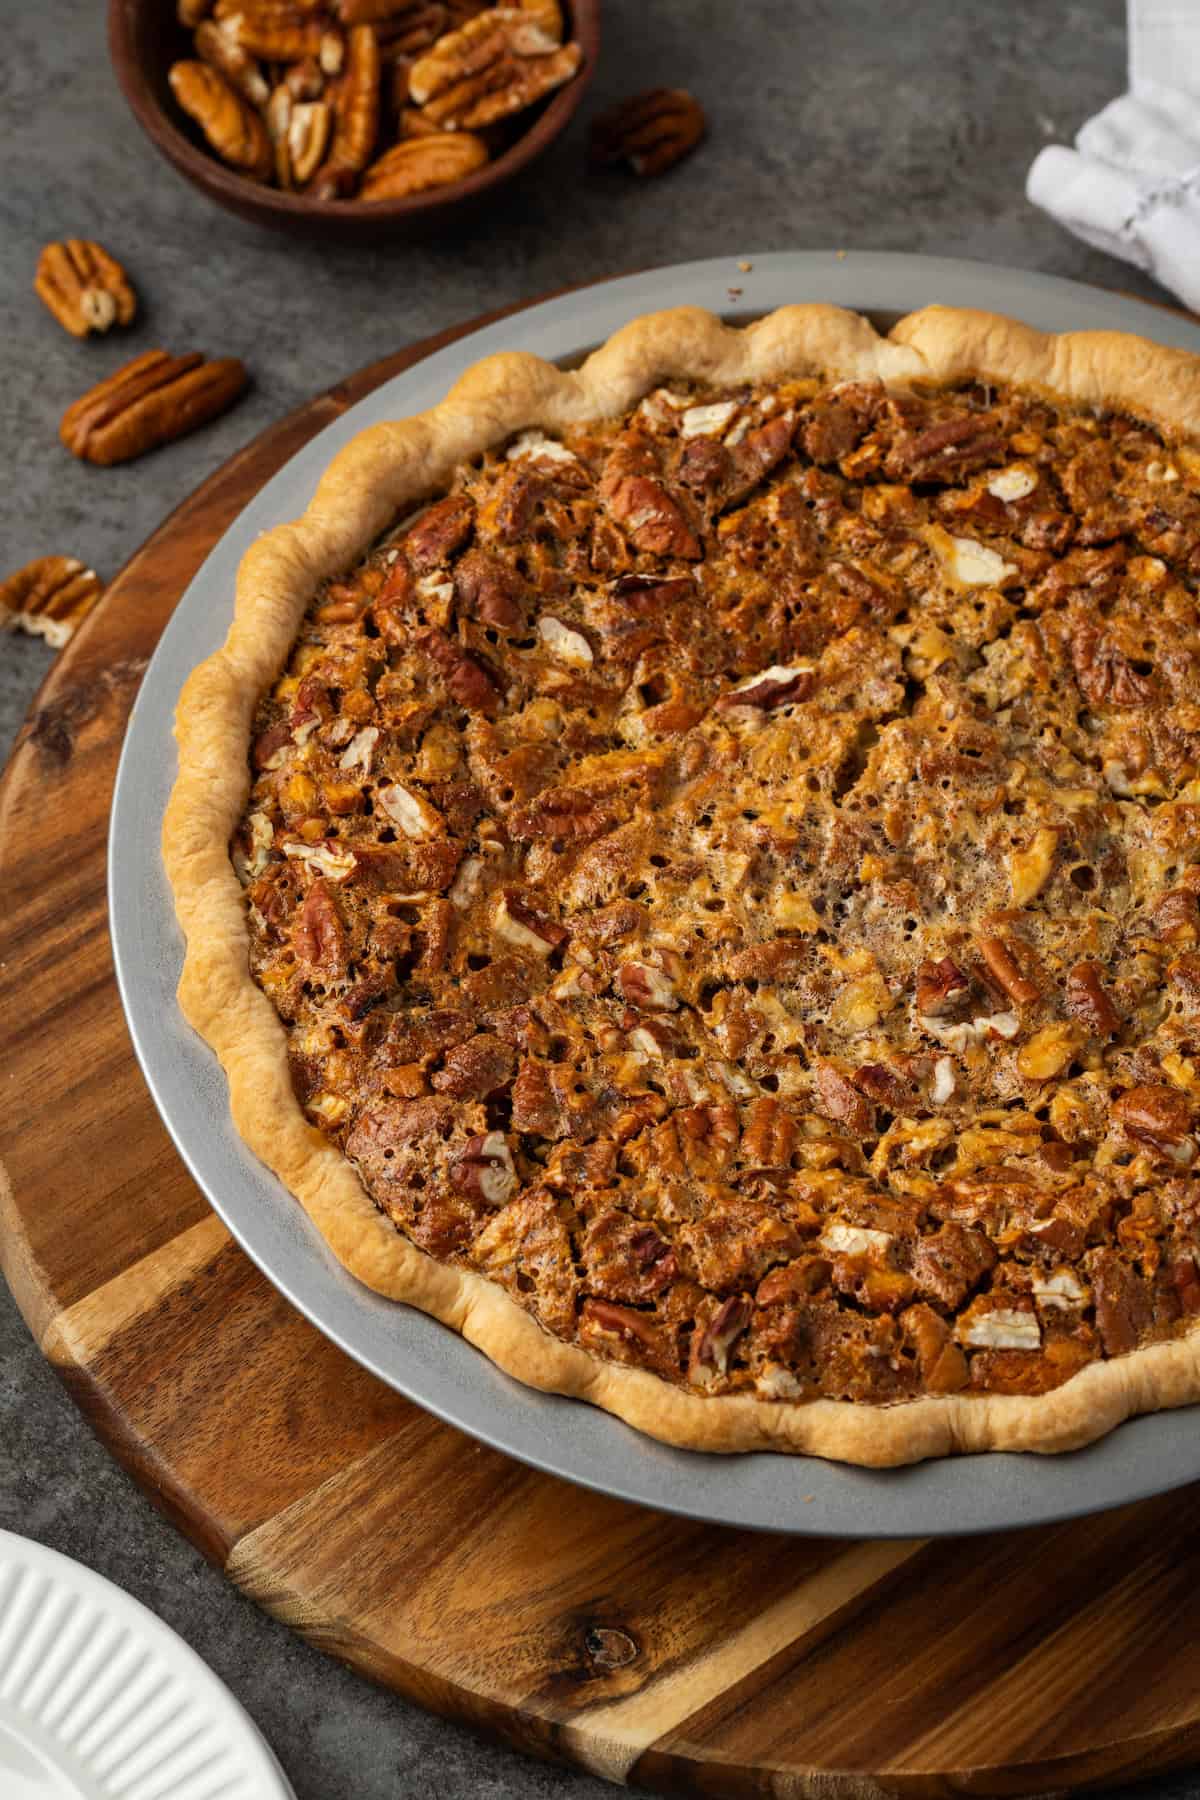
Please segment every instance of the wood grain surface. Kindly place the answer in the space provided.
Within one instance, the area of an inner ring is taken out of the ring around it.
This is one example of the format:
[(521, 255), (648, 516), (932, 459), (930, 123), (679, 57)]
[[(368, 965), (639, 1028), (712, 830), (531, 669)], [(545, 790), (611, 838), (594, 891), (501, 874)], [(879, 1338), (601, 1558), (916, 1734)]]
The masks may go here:
[(242, 1589), (313, 1642), (433, 1709), (471, 1721), (538, 1755), (570, 1759), (610, 1778), (702, 1795), (1027, 1794), (1103, 1783), (1200, 1759), (1200, 1645), (1192, 1623), (1200, 1570), (1195, 1488), (1081, 1522), (1041, 1530), (937, 1543), (780, 1539), (679, 1521), (571, 1487), (479, 1446), (392, 1393), (330, 1345), (280, 1297), (228, 1237), (177, 1158), (140, 1079), (120, 1011), (109, 951), (104, 889), (107, 812), (126, 717), (148, 657), (178, 597), (218, 536), (266, 479), (314, 433), (372, 387), (460, 334), (449, 332), (371, 367), (269, 430), (186, 501), (130, 563), (50, 675), (19, 738), (0, 790), (0, 1262), (32, 1332), (99, 1434), (152, 1497)]

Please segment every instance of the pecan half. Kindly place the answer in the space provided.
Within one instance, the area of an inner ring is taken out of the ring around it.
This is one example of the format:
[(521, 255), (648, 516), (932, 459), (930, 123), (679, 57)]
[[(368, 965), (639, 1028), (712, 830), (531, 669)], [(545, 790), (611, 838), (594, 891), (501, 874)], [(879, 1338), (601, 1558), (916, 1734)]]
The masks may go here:
[(518, 948), (528, 950), (539, 956), (547, 956), (567, 942), (568, 932), (551, 917), (530, 905), (513, 889), (504, 889), (498, 900), (494, 923), (495, 933)]
[(642, 1010), (676, 1010), (679, 1004), (672, 979), (661, 970), (644, 963), (630, 962), (621, 965), (617, 972), (617, 984), (624, 999), (629, 1006)]
[(703, 109), (693, 95), (684, 89), (658, 88), (634, 95), (596, 117), (591, 128), (591, 159), (597, 167), (623, 162), (639, 177), (657, 176), (676, 164), (696, 148), (706, 135), (707, 123)]
[(431, 7), (423, 0), (333, 0), (333, 10), (342, 25), (348, 27), (364, 24), (375, 26), (385, 25), (397, 31), (406, 29), (412, 19), (434, 11), (437, 16), (437, 36), (445, 27), (448, 16), (446, 6)]
[(368, 168), (364, 176), (360, 196), (363, 200), (378, 201), (403, 197), (460, 182), (488, 161), (488, 152), (483, 140), (470, 132), (460, 131), (406, 139), (393, 147)]
[(59, 430), (62, 441), (77, 457), (104, 466), (124, 462), (185, 435), (225, 411), (243, 392), (248, 382), (244, 365), (234, 357), (208, 361), (198, 352), (175, 357), (161, 351), (148, 351), (94, 387), (68, 408)]
[(271, 141), (262, 118), (224, 76), (208, 64), (198, 61), (181, 61), (172, 65), (168, 74), (169, 84), (179, 105), (198, 125), (217, 154), (230, 165), (261, 180), (266, 180), (271, 172), (273, 161)]
[[(519, 63), (527, 61), (548, 62), (559, 49), (561, 32), (548, 31), (534, 12), (515, 7), (490, 8), (438, 40), (429, 53), (416, 60), (410, 73), (410, 91), (413, 102), (422, 107), (435, 100), (447, 100), (452, 109), (460, 103), (471, 106), (490, 93), (500, 92), (519, 77)], [(439, 122), (451, 123), (448, 114)], [(580, 55), (574, 45), (576, 65)], [(464, 118), (458, 123), (472, 123)]]
[(286, 79), (271, 94), (267, 108), (267, 123), (274, 144), (276, 177), (281, 187), (287, 189), (305, 186), (319, 168), (329, 143), (332, 121), (331, 107), (323, 100), (297, 101)]
[(1077, 631), (1070, 642), (1072, 664), (1078, 686), (1086, 699), (1097, 705), (1108, 703), (1120, 707), (1135, 707), (1145, 705), (1155, 697), (1156, 689), (1152, 677), (1138, 670), (1098, 626), (1086, 625)]
[(371, 25), (363, 24), (354, 27), (348, 32), (344, 73), (336, 90), (334, 134), (327, 162), (315, 179), (314, 192), (325, 190), (342, 191), (348, 179), (360, 175), (369, 163), (377, 143), (380, 119), (381, 59), (377, 37)]
[(701, 547), (678, 504), (662, 484), (650, 476), (623, 472), (619, 463), (600, 483), (601, 500), (612, 519), (623, 528), (631, 543), (638, 549), (660, 556), (696, 560), (702, 556)]
[(636, 1310), (600, 1300), (590, 1298), (584, 1301), (581, 1319), (592, 1322), (602, 1335), (613, 1335), (631, 1342), (638, 1342), (650, 1349), (657, 1349), (659, 1341), (652, 1319)]
[(42, 638), (55, 649), (64, 646), (104, 592), (104, 582), (78, 559), (62, 556), (49, 556), (37, 559), (0, 582), (0, 628), (17, 629)]
[(216, 0), (215, 14), (245, 50), (270, 62), (292, 62), (313, 56), (326, 74), (336, 74), (341, 68), (345, 44), (340, 32), (332, 31), (307, 5), (292, 4), (290, 0)]
[(198, 25), (194, 37), (194, 47), (201, 60), (216, 70), (253, 105), (260, 108), (266, 105), (269, 95), (269, 86), (257, 60), (239, 42), (228, 21), (206, 20)]
[(72, 239), (47, 245), (40, 254), (34, 284), (36, 293), (63, 328), (78, 338), (108, 331), (114, 324), (128, 326), (135, 316), (136, 300), (123, 267), (100, 244), (89, 240)]
[(979, 947), (986, 967), (1004, 993), (1016, 1004), (1030, 1004), (1040, 997), (1040, 988), (1024, 974), (1011, 948), (1003, 938), (989, 937), (981, 940)]

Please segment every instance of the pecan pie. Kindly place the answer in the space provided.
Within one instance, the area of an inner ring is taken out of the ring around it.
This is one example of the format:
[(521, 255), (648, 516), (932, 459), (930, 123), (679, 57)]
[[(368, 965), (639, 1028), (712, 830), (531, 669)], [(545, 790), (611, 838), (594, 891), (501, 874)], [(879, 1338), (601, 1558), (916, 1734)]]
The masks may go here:
[(855, 314), (791, 307), (740, 333), (690, 309), (636, 321), (572, 374), (514, 355), (479, 364), (431, 415), (370, 430), (336, 460), (303, 519), (267, 535), (245, 559), (228, 643), (192, 676), (180, 708), (181, 771), (164, 837), (188, 950), (181, 1003), (227, 1066), (237, 1124), (360, 1279), (449, 1322), (524, 1381), (591, 1399), (660, 1438), (720, 1450), (777, 1447), (884, 1465), (957, 1450), (1077, 1447), (1131, 1414), (1200, 1396), (1200, 458), (1200, 369), (1193, 358), (1112, 333), (1050, 338), (988, 315), (927, 308), (881, 338)]

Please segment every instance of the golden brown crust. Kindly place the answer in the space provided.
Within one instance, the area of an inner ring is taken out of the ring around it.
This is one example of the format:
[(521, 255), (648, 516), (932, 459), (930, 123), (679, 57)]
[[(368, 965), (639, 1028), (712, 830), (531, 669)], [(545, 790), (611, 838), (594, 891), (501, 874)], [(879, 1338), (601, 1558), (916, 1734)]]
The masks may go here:
[(1186, 1403), (1200, 1396), (1200, 1339), (1197, 1334), (1089, 1366), (1058, 1389), (1035, 1397), (980, 1395), (923, 1398), (884, 1408), (830, 1400), (796, 1403), (688, 1394), (640, 1370), (615, 1366), (551, 1337), (497, 1286), (480, 1276), (436, 1262), (400, 1235), (375, 1206), (346, 1157), (305, 1121), (291, 1086), (284, 1027), (248, 972), (245, 903), (226, 848), (248, 793), (246, 750), (257, 697), (280, 670), (316, 584), (348, 566), (403, 508), (440, 487), (457, 464), (524, 427), (555, 429), (625, 411), (659, 381), (686, 377), (716, 388), (807, 373), (899, 383), (980, 375), (1044, 389), (1069, 400), (1133, 410), (1176, 438), (1200, 432), (1200, 361), (1135, 338), (1100, 332), (1053, 338), (991, 315), (932, 307), (901, 321), (886, 339), (856, 315), (828, 306), (788, 307), (740, 332), (693, 308), (656, 315), (628, 325), (576, 372), (563, 373), (531, 356), (504, 355), (479, 363), (430, 414), (366, 430), (334, 460), (303, 518), (266, 534), (245, 557), (239, 576), (235, 620), (224, 648), (193, 673), (176, 715), (181, 771), (164, 823), (164, 853), (188, 947), (179, 1000), (188, 1019), (219, 1055), (229, 1080), (233, 1117), (245, 1141), (299, 1198), (341, 1262), (370, 1288), (422, 1308), (458, 1330), (508, 1372), (532, 1386), (585, 1398), (665, 1441), (711, 1450), (790, 1449), (880, 1467), (968, 1449), (1071, 1449), (1096, 1438), (1133, 1413)]

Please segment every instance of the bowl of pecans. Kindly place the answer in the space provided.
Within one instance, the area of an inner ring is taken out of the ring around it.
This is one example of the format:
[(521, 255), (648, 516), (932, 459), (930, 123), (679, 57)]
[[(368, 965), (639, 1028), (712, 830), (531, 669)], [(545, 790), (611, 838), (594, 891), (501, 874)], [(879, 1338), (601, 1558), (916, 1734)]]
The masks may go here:
[(274, 0), (178, 0), (177, 9), (159, 0), (110, 0), (109, 31), (113, 67), (136, 118), (161, 153), (212, 200), (254, 222), (294, 232), (368, 240), (443, 227), (532, 162), (564, 129), (583, 97), (599, 48), (599, 0)]

